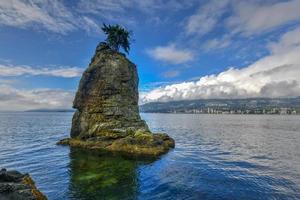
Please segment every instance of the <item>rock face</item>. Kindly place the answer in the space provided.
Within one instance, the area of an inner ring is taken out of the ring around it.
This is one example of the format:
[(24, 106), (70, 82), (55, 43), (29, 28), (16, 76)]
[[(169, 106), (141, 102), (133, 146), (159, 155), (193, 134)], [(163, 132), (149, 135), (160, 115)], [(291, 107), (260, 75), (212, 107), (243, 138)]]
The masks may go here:
[(20, 172), (16, 171), (8, 171), (5, 169), (1, 169), (0, 172), (0, 199), (11, 200), (47, 200), (46, 196), (43, 195), (36, 187), (33, 181), (29, 175), (27, 174), (21, 174)]
[(126, 58), (124, 54), (112, 50), (103, 43), (100, 43), (93, 58), (87, 70), (83, 73), (73, 105), (77, 110), (73, 116), (71, 132), (71, 139), (66, 139), (59, 142), (59, 144), (65, 144), (87, 148), (109, 150), (107, 151), (122, 152), (131, 154), (152, 155), (159, 155), (169, 150), (169, 148), (174, 147), (174, 140), (165, 134), (152, 134), (147, 125), (140, 117), (138, 103), (138, 83), (139, 81), (136, 66)]
[(138, 104), (138, 78), (136, 66), (127, 59), (124, 55), (106, 48), (103, 44), (97, 48), (96, 53), (91, 62), (88, 68), (84, 73), (81, 79), (80, 83), (74, 102), (73, 107), (77, 110), (73, 118), (71, 133), (71, 137), (78, 137), (83, 138), (105, 134), (107, 131), (119, 133), (124, 133), (129, 130), (137, 131), (138, 130), (149, 131), (148, 127), (144, 121), (140, 119)]

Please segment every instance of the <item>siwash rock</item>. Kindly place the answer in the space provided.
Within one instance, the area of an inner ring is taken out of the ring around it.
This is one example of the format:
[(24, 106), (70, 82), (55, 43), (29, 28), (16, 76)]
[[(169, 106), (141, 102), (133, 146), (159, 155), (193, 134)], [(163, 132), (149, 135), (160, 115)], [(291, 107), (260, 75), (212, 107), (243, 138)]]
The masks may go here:
[(72, 106), (76, 109), (72, 122), (71, 138), (62, 140), (58, 144), (67, 144), (72, 146), (90, 149), (97, 149), (136, 155), (158, 156), (166, 152), (174, 146), (174, 140), (166, 134), (152, 134), (144, 120), (142, 120), (139, 114), (138, 99), (138, 84), (139, 80), (135, 64), (128, 60), (124, 54), (112, 50), (104, 43), (100, 43), (98, 46), (89, 66), (83, 74)]
[(107, 48), (102, 44), (96, 49), (96, 53), (91, 62), (87, 70), (83, 73), (75, 99), (73, 107), (77, 110), (74, 115), (72, 124), (71, 137), (75, 137), (78, 136), (82, 138), (104, 134), (108, 132), (112, 132), (122, 134), (129, 130), (138, 131), (136, 130), (149, 131), (148, 127), (144, 121), (140, 119), (138, 104), (138, 78), (136, 66), (131, 62), (122, 54)]

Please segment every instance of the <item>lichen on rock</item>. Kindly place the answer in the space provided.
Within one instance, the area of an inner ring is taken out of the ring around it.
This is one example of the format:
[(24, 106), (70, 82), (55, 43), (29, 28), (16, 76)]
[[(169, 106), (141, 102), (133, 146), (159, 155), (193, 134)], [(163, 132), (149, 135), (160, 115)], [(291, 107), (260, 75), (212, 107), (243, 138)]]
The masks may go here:
[(175, 145), (174, 140), (165, 134), (152, 134), (149, 129), (145, 121), (141, 119), (139, 112), (138, 101), (138, 82), (139, 82), (136, 65), (127, 59), (125, 55), (116, 51), (112, 50), (104, 43), (100, 43), (98, 46), (89, 66), (83, 74), (72, 106), (76, 109), (72, 121), (71, 138), (61, 140), (58, 144), (68, 145), (82, 148), (103, 150), (131, 154), (153, 156), (157, 156), (166, 152)]
[(46, 196), (39, 191), (35, 185), (34, 181), (31, 178), (28, 174), (23, 174), (17, 171), (8, 171), (5, 169), (1, 169), (0, 172), (0, 199), (13, 200), (47, 200)]

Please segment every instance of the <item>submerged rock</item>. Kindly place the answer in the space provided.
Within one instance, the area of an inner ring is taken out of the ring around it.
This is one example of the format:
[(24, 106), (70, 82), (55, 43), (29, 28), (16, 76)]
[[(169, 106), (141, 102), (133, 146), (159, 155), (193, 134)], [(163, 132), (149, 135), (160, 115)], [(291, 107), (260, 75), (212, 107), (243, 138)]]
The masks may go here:
[(139, 114), (138, 99), (138, 84), (139, 80), (135, 64), (128, 60), (124, 54), (112, 50), (104, 43), (99, 44), (88, 68), (83, 74), (72, 106), (77, 109), (73, 117), (71, 132), (71, 138), (61, 140), (58, 144), (68, 145), (90, 149), (96, 149), (131, 154), (153, 156), (157, 156), (166, 152), (175, 145), (174, 140), (165, 134), (152, 134), (144, 120), (142, 120)]
[(36, 187), (34, 182), (28, 174), (21, 174), (20, 172), (16, 171), (8, 171), (5, 169), (1, 169), (0, 174), (0, 199), (11, 200), (47, 200), (46, 196), (41, 193)]

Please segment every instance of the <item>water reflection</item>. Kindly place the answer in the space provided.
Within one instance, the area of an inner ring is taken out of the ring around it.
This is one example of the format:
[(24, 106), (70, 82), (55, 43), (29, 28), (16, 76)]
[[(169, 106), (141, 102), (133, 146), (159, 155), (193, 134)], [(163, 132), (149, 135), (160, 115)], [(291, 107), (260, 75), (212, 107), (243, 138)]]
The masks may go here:
[(73, 199), (87, 200), (96, 199), (137, 199), (138, 191), (138, 179), (137, 175), (139, 166), (150, 162), (152, 161), (144, 161), (130, 160), (121, 156), (102, 154), (71, 148), (70, 151), (70, 198)]

